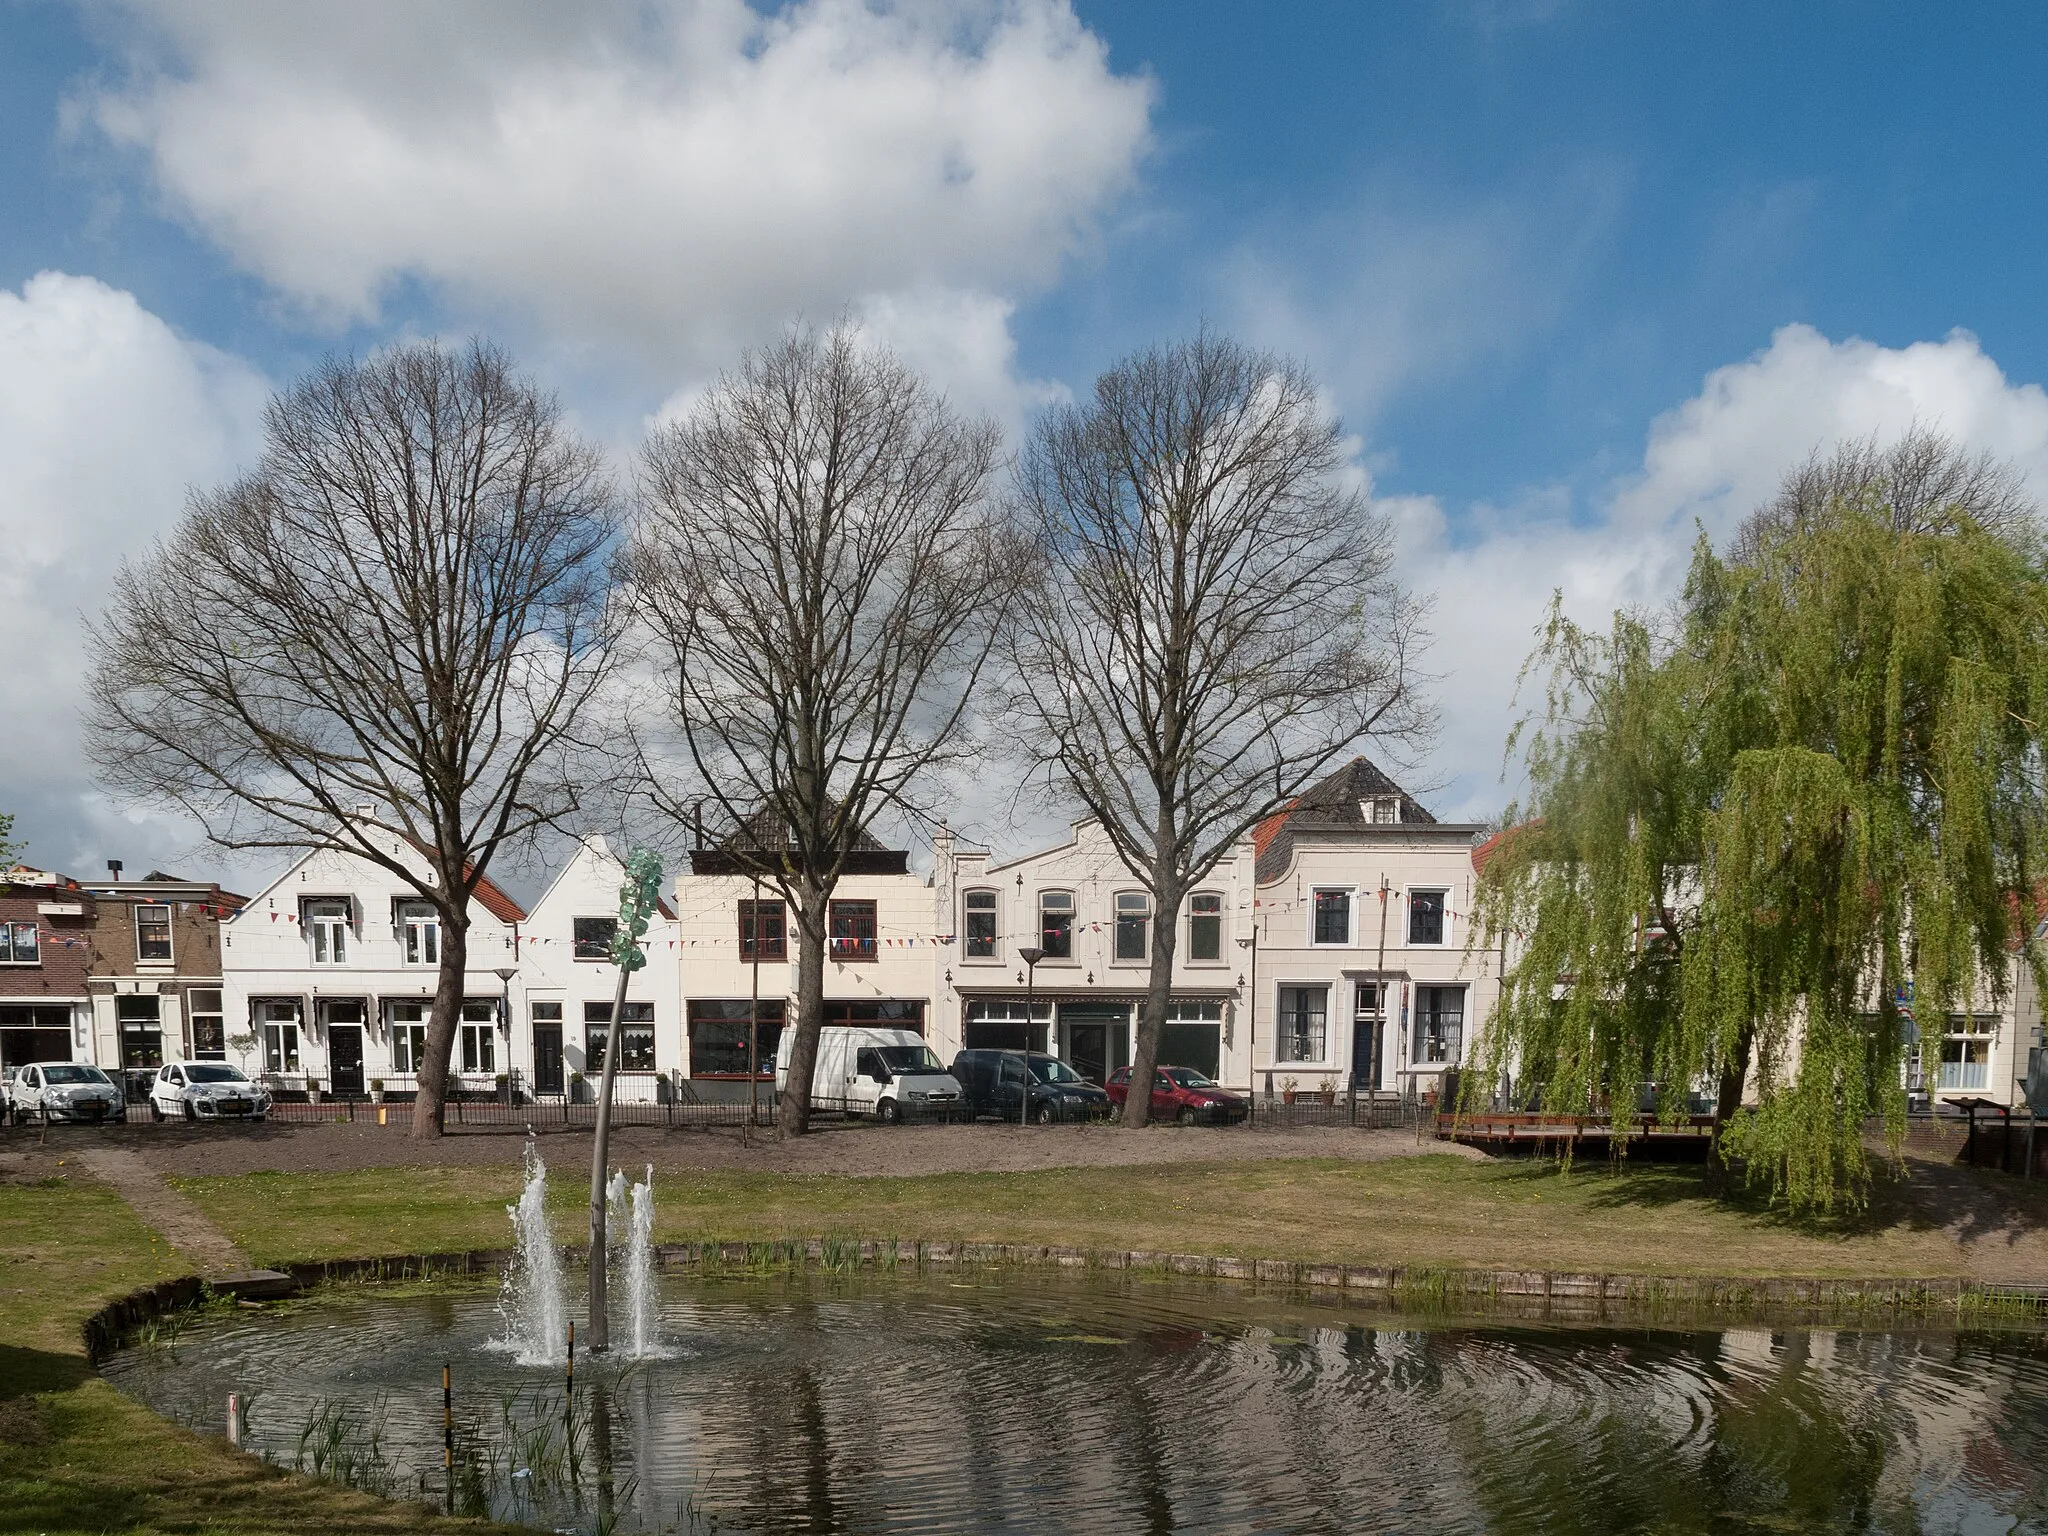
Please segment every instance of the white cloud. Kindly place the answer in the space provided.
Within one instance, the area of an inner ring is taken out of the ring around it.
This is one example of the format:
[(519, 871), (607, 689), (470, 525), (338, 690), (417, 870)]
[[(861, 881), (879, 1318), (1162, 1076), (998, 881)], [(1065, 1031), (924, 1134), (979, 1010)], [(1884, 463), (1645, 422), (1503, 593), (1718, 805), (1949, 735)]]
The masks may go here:
[(78, 714), (83, 667), (80, 610), (97, 609), (118, 560), (169, 528), (181, 510), (188, 487), (220, 479), (254, 458), (266, 382), (238, 359), (181, 337), (129, 295), (88, 278), (45, 271), (16, 291), (0, 290), (0, 463), (8, 467), (0, 498), (0, 609), (8, 633), (22, 642), (0, 674), (0, 809), (16, 813), (32, 859), (89, 874), (105, 856), (122, 857), (139, 875), (150, 858), (170, 858), (193, 847), (193, 829), (169, 817), (118, 813), (95, 795), (79, 745)]
[(395, 285), (419, 280), (469, 310), (532, 317), (556, 341), (634, 352), (664, 368), (722, 363), (799, 311), (827, 321), (852, 304), (910, 306), (934, 291), (983, 308), (1050, 281), (1108, 204), (1130, 185), (1149, 140), (1151, 80), (1112, 72), (1104, 45), (1061, 0), (805, 0), (764, 17), (739, 0), (610, 0), (566, 7), (547, 0), (390, 1), (290, 8), (256, 0), (192, 7), (165, 0), (127, 0), (110, 11), (128, 69), (80, 95), (74, 114), (145, 159), (168, 205), (291, 302), (326, 322), (372, 320)]
[(1678, 588), (1698, 526), (1720, 541), (1815, 447), (1870, 434), (1893, 440), (1917, 421), (2018, 464), (2037, 500), (2048, 506), (2048, 396), (2038, 384), (2013, 385), (1968, 333), (1893, 349), (1856, 338), (1836, 343), (1805, 325), (1790, 325), (1756, 356), (1709, 373), (1699, 393), (1652, 423), (1640, 469), (1614, 485), (1594, 516), (1574, 518), (1569, 496), (1542, 489), (1526, 492), (1511, 509), (1479, 509), (1471, 530), (1456, 535), (1433, 498), (1388, 499), (1402, 533), (1404, 566), (1417, 589), (1438, 594), (1432, 666), (1443, 676), (1444, 733), (1436, 760), (1449, 783), (1436, 808), (1455, 817), (1497, 811), (1516, 787), (1499, 783), (1503, 742), (1513, 718), (1514, 681), (1553, 591), (1561, 588), (1567, 611), (1581, 623), (1602, 628), (1616, 607), (1663, 601)]

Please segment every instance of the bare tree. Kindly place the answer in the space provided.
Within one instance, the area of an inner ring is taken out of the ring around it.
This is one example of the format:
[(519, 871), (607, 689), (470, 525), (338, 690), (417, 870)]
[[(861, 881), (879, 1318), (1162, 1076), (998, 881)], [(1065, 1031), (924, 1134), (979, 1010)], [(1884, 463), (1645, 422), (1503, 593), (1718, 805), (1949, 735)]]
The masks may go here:
[[(791, 1133), (805, 1131), (821, 1022), (830, 897), (878, 812), (906, 806), (920, 775), (962, 748), (962, 722), (989, 654), (1007, 583), (1016, 569), (1001, 502), (988, 493), (1001, 442), (993, 422), (961, 418), (905, 365), (841, 328), (822, 335), (802, 329), (743, 361), (685, 419), (658, 432), (644, 451), (642, 511), (629, 566), (696, 784), (734, 835), (726, 841), (738, 872), (758, 876), (790, 903), (799, 941), (796, 1029), (778, 1123)], [(682, 796), (650, 765), (649, 794), (680, 812)]]
[(618, 526), (616, 494), (598, 454), (565, 427), (558, 408), (489, 344), (400, 346), (363, 363), (329, 362), (269, 404), (264, 457), (252, 474), (193, 498), (180, 525), (146, 557), (122, 567), (105, 613), (90, 628), (89, 722), (103, 779), (119, 793), (185, 807), (220, 846), (243, 849), (337, 849), (394, 873), (438, 911), (440, 968), (412, 1125), (415, 1137), (440, 1135), (450, 1053), (464, 994), (470, 902), (498, 850), (573, 812), (579, 797), (570, 759), (579, 721), (608, 667), (609, 558)]
[(1048, 571), (1022, 604), (1012, 654), (1016, 716), (1036, 726), (1024, 743), (1101, 824), (1130, 871), (1151, 895), (1149, 986), (1137, 1030), (1124, 1124), (1143, 1126), (1170, 989), (1181, 903), (1242, 837), (1365, 739), (1414, 748), (1433, 724), (1414, 672), (1424, 613), (1395, 580), (1392, 531), (1345, 478), (1340, 426), (1320, 409), (1313, 380), (1301, 366), (1206, 333), (1189, 342), (1132, 356), (1100, 376), (1091, 401), (1048, 413), (1029, 440), (1018, 479)]
[(1917, 422), (1896, 442), (1881, 448), (1877, 434), (1841, 441), (1825, 454), (1816, 447), (1802, 465), (1787, 474), (1776, 493), (1745, 520), (1736, 540), (1735, 559), (1748, 563), (1769, 536), (1808, 526), (1839, 505), (1860, 506), (1877, 512), (1899, 533), (1947, 534), (1966, 522), (2005, 538), (2037, 530), (2039, 515), (2017, 466), (1985, 450), (1973, 456), (1957, 440)]

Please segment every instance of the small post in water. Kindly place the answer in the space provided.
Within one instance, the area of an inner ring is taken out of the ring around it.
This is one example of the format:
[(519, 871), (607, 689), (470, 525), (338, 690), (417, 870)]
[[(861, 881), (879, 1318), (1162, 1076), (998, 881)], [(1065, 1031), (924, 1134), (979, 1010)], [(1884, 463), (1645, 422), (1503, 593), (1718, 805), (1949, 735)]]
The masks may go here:
[(452, 1384), (451, 1367), (444, 1362), (443, 1372), (444, 1420), (443, 1431), (445, 1498), (448, 1509), (452, 1512), (454, 1504), (453, 1457)]
[(242, 1441), (242, 1432), (240, 1406), (238, 1394), (231, 1391), (227, 1396), (227, 1439), (231, 1446), (239, 1449)]

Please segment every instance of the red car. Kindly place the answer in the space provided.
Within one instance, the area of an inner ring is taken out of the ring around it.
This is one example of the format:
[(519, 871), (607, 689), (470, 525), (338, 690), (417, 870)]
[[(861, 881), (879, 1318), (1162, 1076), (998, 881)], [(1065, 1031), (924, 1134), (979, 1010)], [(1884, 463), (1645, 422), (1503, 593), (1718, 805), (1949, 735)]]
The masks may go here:
[[(1229, 1124), (1244, 1120), (1249, 1112), (1249, 1100), (1229, 1091), (1195, 1069), (1165, 1065), (1157, 1069), (1149, 1114), (1153, 1120), (1176, 1119), (1181, 1125)], [(1130, 1070), (1127, 1066), (1112, 1073), (1105, 1088), (1113, 1104), (1121, 1109), (1128, 1093)]]

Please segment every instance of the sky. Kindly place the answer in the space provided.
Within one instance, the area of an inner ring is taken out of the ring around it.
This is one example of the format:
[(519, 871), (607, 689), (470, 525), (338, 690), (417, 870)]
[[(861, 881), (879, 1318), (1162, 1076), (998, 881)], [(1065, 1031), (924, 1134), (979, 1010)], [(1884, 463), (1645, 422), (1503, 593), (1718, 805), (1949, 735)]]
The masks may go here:
[[(2048, 330), (2040, 253), (2048, 247), (2048, 11), (2037, 7), (1502, 0), (1265, 5), (1024, 0), (816, 0), (780, 7), (729, 0), (454, 0), (284, 7), (266, 0), (0, 0), (0, 775), (0, 800), (32, 862), (90, 875), (107, 861), (258, 879), (161, 808), (108, 800), (78, 742), (83, 618), (100, 613), (112, 570), (174, 524), (188, 494), (253, 462), (265, 397), (320, 360), (411, 336), (496, 336), (624, 466), (647, 427), (791, 321), (850, 317), (1014, 435), (1130, 350), (1211, 326), (1307, 362), (1345, 425), (1355, 468), (1398, 530), (1405, 579), (1434, 602), (1426, 656), (1443, 723), (1432, 749), (1401, 769), (1446, 820), (1498, 815), (1518, 784), (1502, 748), (1517, 711), (1516, 675), (1553, 591), (1582, 623), (1670, 595), (1697, 532), (1720, 537), (1816, 447), (1924, 423), (2014, 462), (2048, 501)], [(1013, 851), (1044, 832), (987, 806), (956, 818)]]

